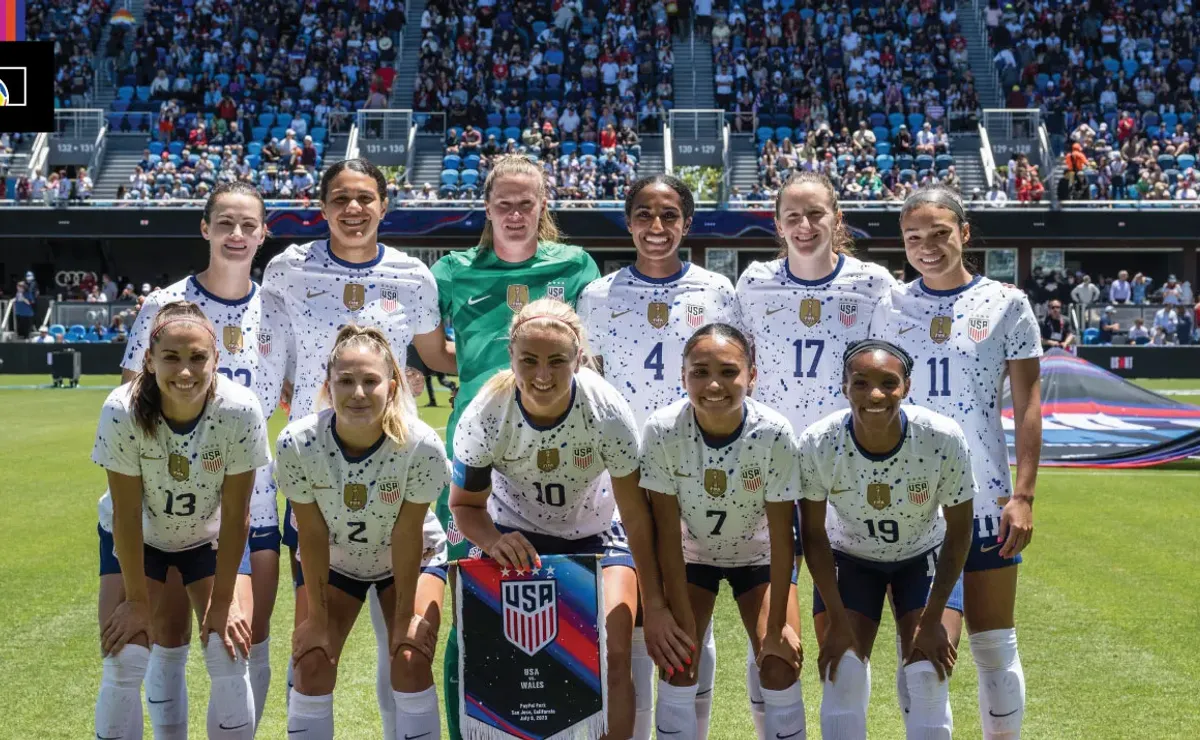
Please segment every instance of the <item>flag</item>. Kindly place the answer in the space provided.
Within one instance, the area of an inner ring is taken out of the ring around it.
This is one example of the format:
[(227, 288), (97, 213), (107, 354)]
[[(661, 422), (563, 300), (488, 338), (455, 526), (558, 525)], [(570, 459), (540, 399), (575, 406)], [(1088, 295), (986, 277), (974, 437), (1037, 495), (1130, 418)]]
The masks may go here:
[(460, 725), (464, 740), (494, 740), (539, 738), (543, 740), (595, 740), (607, 732), (607, 672), (605, 650), (603, 583), (597, 555), (542, 555), (542, 567), (534, 572), (506, 570), (490, 558), (458, 561), (457, 596), (458, 637), (460, 652), (459, 675)]
[(1133, 356), (1112, 356), (1110, 359), (1110, 369), (1133, 369)]
[(25, 0), (0, 0), (0, 41), (24, 41), (26, 36), (25, 5)]

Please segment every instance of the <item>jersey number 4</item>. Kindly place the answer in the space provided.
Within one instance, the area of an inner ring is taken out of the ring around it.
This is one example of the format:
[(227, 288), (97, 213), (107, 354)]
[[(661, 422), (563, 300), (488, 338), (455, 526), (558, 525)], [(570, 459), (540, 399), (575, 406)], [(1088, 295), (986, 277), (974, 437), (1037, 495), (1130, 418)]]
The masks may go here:
[[(794, 377), (800, 378), (805, 377), (812, 378), (817, 377), (817, 369), (824, 350), (825, 341), (817, 339), (798, 339), (793, 342), (795, 349), (795, 364)], [(806, 371), (804, 357), (805, 352), (809, 353), (808, 366)]]
[(657, 342), (647, 357), (644, 362), (644, 369), (650, 370), (654, 371), (654, 380), (663, 380), (664, 376), (663, 371), (664, 366), (663, 357), (663, 342)]

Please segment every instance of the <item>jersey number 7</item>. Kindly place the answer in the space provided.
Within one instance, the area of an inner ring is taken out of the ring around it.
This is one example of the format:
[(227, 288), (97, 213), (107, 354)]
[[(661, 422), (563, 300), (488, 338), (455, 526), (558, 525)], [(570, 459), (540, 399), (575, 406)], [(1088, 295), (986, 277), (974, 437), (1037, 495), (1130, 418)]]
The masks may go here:
[(713, 536), (720, 536), (722, 528), (727, 516), (727, 512), (720, 510), (706, 510), (706, 518), (711, 518), (716, 517), (717, 521), (710, 533)]

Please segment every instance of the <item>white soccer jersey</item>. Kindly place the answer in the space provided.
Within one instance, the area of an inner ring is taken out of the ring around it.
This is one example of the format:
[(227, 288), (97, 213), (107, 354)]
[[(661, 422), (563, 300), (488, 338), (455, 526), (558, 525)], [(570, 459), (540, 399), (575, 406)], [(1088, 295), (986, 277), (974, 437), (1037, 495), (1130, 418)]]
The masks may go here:
[(1040, 328), (1026, 296), (1021, 291), (978, 276), (967, 285), (953, 291), (934, 291), (924, 287), (920, 280), (895, 288), (876, 310), (871, 322), (871, 336), (894, 342), (905, 349), (915, 360), (908, 403), (928, 407), (955, 420), (963, 429), (972, 448), (972, 466), (980, 494), (975, 500), (975, 516), (998, 516), (1012, 489), (1007, 446), (1001, 420), (1001, 402), (1007, 360), (1041, 357)]
[[(236, 383), (252, 389), (261, 401), (264, 418), (270, 418), (278, 404), (285, 378), (291, 373), (294, 359), (291, 324), (281, 299), (265, 292), (252, 282), (250, 294), (239, 300), (229, 302), (206, 291), (193, 275), (148, 295), (130, 330), (122, 368), (135, 372), (141, 370), (149, 343), (149, 334), (159, 310), (167, 304), (183, 300), (197, 304), (215, 327), (218, 347), (218, 372)], [(256, 527), (276, 526), (278, 522), (275, 485), (269, 464), (257, 473), (251, 507), (251, 526)], [(99, 504), (101, 524), (106, 530), (111, 528), (111, 499), (106, 491)]]
[(802, 498), (828, 501), (826, 527), (833, 549), (856, 557), (879, 562), (898, 562), (911, 559), (942, 543), (946, 526), (938, 507), (955, 505), (972, 499), (976, 491), (970, 469), (970, 454), (963, 431), (953, 420), (924, 408), (906, 406), (903, 410), (904, 433), (899, 447), (889, 454), (875, 455), (863, 450), (854, 437), (850, 410), (833, 413), (810, 427), (799, 437)]
[(143, 542), (162, 551), (177, 552), (215, 541), (219, 534), (221, 493), (224, 478), (264, 466), (269, 459), (266, 426), (258, 399), (252, 392), (223, 377), (218, 377), (215, 395), (188, 432), (177, 433), (161, 420), (154, 435), (147, 437), (130, 416), (132, 384), (124, 384), (109, 394), (102, 410), (91, 460), (114, 473), (141, 477), (143, 490)]
[(829, 413), (846, 408), (847, 403), (842, 393), (842, 360), (847, 343), (867, 338), (872, 309), (895, 283), (885, 268), (842, 254), (831, 274), (817, 281), (802, 281), (789, 274), (786, 259), (752, 263), (739, 279), (736, 290), (743, 321), (754, 338), (759, 379), (753, 396), (786, 416), (797, 435)]
[(493, 468), (488, 510), (496, 524), (567, 539), (580, 539), (608, 531), (616, 515), (610, 475), (621, 477), (638, 470), (638, 434), (628, 403), (603, 377), (585, 368), (576, 372), (569, 410), (561, 421), (550, 428), (533, 425), (518, 404), (516, 389), (493, 393), (480, 393), (469, 405), (457, 427), (453, 447), (456, 461), (469, 467)]
[(770, 564), (770, 543), (765, 503), (798, 500), (797, 445), (789, 423), (783, 416), (751, 398), (746, 400), (743, 424), (731, 439), (717, 442), (706, 440), (696, 421), (691, 401), (685, 398), (654, 413), (644, 427), (640, 470), (642, 488), (677, 497), (682, 516), (684, 558), (686, 562), (725, 567), (735, 567)]
[(316, 412), (316, 401), (325, 378), (326, 362), (340, 327), (349, 323), (380, 328), (387, 337), (397, 358), (403, 363), (407, 348), (414, 336), (434, 331), (440, 323), (436, 282), (428, 268), (420, 261), (392, 248), (380, 244), (377, 258), (367, 263), (346, 263), (333, 254), (326, 239), (303, 245), (292, 245), (270, 261), (264, 274), (264, 290), (281, 296), (287, 307), (297, 345), (291, 419), (295, 420)]
[[(290, 423), (279, 436), (276, 447), (278, 482), (285, 496), (295, 503), (317, 503), (330, 533), (330, 568), (354, 579), (375, 581), (392, 574), (391, 545), (392, 532), (403, 502), (433, 503), (449, 481), (449, 468), (443, 442), (429, 426), (418, 419), (410, 419), (406, 444), (398, 445), (385, 435), (374, 449), (359, 457), (348, 457), (333, 429), (334, 411), (327, 409)], [(436, 520), (425, 517), (423, 566), (445, 564), (445, 534)]]
[(605, 378), (628, 400), (639, 427), (655, 411), (685, 396), (681, 381), (683, 346), (696, 330), (707, 324), (720, 322), (742, 328), (733, 287), (728, 278), (686, 262), (680, 272), (668, 278), (659, 279), (646, 277), (630, 266), (591, 282), (579, 296), (577, 311), (586, 327), (593, 354), (603, 357)]

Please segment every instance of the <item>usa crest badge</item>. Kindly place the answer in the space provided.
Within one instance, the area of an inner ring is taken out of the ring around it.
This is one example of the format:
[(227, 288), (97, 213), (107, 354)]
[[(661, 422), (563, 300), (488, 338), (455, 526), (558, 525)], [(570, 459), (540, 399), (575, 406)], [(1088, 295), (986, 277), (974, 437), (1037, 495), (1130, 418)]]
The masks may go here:
[(742, 484), (745, 491), (755, 493), (762, 489), (763, 483), (759, 466), (750, 466), (741, 471)]
[(594, 460), (594, 453), (592, 445), (580, 448), (575, 448), (573, 456), (574, 460), (574, 464), (577, 468), (586, 469), (591, 466)]
[(398, 502), (402, 496), (402, 490), (399, 481), (394, 479), (380, 481), (377, 486), (380, 500), (389, 505), (392, 505)]
[(882, 510), (891, 504), (891, 488), (889, 484), (879, 483), (872, 483), (867, 486), (867, 503), (877, 510)]
[(222, 333), (223, 343), (226, 350), (231, 353), (237, 353), (241, 351), (243, 347), (243, 335), (241, 327), (232, 325), (228, 325), (223, 327)]
[(686, 319), (688, 326), (692, 329), (697, 329), (705, 324), (704, 307), (701, 305), (696, 305), (688, 304), (686, 307)]
[(807, 298), (800, 301), (799, 312), (799, 316), (802, 323), (807, 327), (811, 327), (817, 324), (821, 319), (821, 303), (819, 299), (811, 298)]
[(211, 474), (219, 473), (223, 468), (223, 459), (219, 449), (211, 449), (201, 453), (201, 460), (203, 469), (207, 472)]
[(546, 298), (565, 302), (565, 285), (561, 284), (553, 283), (546, 286), (545, 293)]
[(272, 334), (260, 332), (258, 336), (258, 348), (261, 355), (266, 356), (270, 355), (271, 350)]
[(399, 291), (394, 285), (380, 288), (380, 305), (383, 310), (388, 313), (393, 313), (400, 308)]
[(929, 332), (931, 340), (938, 344), (944, 343), (950, 338), (952, 329), (952, 317), (948, 316), (936, 316), (931, 319)]
[(530, 657), (534, 656), (553, 641), (558, 635), (557, 585), (555, 580), (501, 581), (502, 588), (504, 635), (509, 642)]
[(346, 308), (352, 311), (359, 311), (365, 304), (365, 286), (357, 283), (349, 283), (344, 287), (343, 294), (343, 303)]
[(842, 302), (839, 306), (839, 319), (841, 324), (846, 327), (851, 327), (856, 324), (858, 317), (858, 304), (855, 302)]
[(663, 302), (650, 302), (647, 308), (647, 319), (651, 326), (657, 329), (663, 328), (669, 322), (669, 305)]
[(557, 469), (560, 463), (559, 450), (556, 448), (540, 449), (537, 454), (537, 468), (543, 472), (551, 472)]
[(715, 498), (719, 498), (724, 496), (727, 488), (727, 477), (725, 471), (720, 469), (706, 469), (704, 473), (704, 490), (711, 496)]
[(528, 286), (519, 284), (512, 284), (507, 286), (506, 296), (507, 304), (514, 313), (520, 312), (521, 309), (530, 302)]
[(990, 331), (990, 319), (982, 316), (971, 317), (968, 321), (968, 335), (974, 342), (978, 343), (986, 339)]
[(461, 544), (464, 540), (464, 536), (457, 527), (455, 522), (451, 516), (447, 524), (446, 534), (449, 544), (454, 545)]
[(188, 480), (190, 473), (190, 462), (186, 456), (175, 453), (171, 453), (168, 458), (168, 472), (174, 480), (181, 482)]
[(348, 483), (344, 485), (343, 494), (343, 500), (346, 507), (352, 511), (358, 511), (366, 507), (368, 496), (368, 490), (366, 484), (358, 483)]
[(926, 504), (930, 497), (929, 485), (927, 481), (919, 481), (908, 484), (908, 499), (913, 505), (922, 506)]

